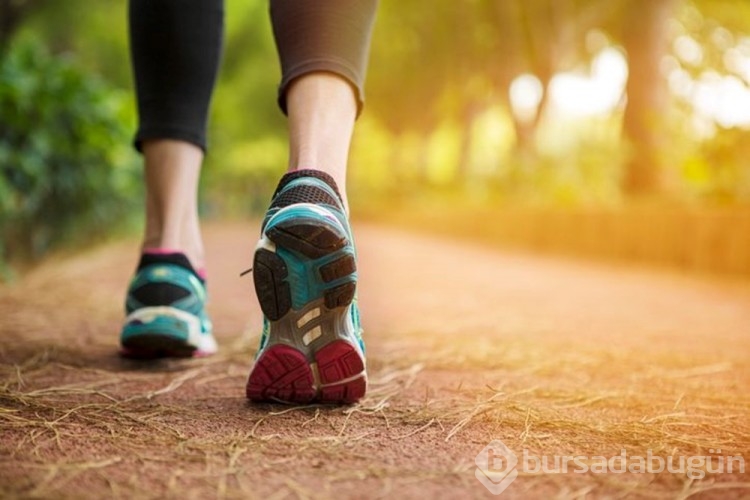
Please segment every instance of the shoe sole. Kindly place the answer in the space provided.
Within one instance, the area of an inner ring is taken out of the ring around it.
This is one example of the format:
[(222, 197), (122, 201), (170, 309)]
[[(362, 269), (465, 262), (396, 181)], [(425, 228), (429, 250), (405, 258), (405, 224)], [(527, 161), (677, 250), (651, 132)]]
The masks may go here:
[(313, 216), (292, 217), (275, 224), (271, 222), (255, 253), (253, 269), (255, 287), (262, 310), (271, 323), (267, 342), (252, 368), (246, 388), (247, 397), (253, 401), (262, 402), (352, 404), (365, 395), (367, 383), (364, 356), (356, 345), (349, 310), (356, 291), (356, 264), (346, 232), (340, 224), (323, 221)]
[(136, 359), (181, 358), (190, 358), (200, 355), (198, 350), (181, 339), (175, 338), (159, 333), (146, 333), (133, 338), (121, 346), (120, 355), (127, 358)]
[(184, 358), (206, 356), (216, 352), (216, 343), (210, 333), (201, 333), (201, 326), (200, 319), (189, 313), (169, 306), (160, 306), (142, 308), (135, 311), (128, 316), (121, 335), (121, 347), (120, 354), (125, 357), (136, 359), (150, 359), (170, 357)]

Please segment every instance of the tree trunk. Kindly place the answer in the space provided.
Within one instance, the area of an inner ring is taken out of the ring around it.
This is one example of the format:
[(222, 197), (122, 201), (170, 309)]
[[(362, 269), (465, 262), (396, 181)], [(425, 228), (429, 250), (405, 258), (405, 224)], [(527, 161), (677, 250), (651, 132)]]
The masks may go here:
[(0, 0), (0, 50), (5, 49), (8, 45), (12, 36), (20, 24), (31, 2), (20, 0)]
[(629, 74), (626, 88), (627, 94), (627, 104), (624, 116), (623, 135), (632, 150), (623, 179), (623, 188), (629, 195), (646, 195), (660, 191), (665, 146), (665, 113), (668, 102), (666, 79), (661, 75), (660, 64), (668, 49), (667, 22), (673, 11), (677, 0), (630, 0), (623, 28), (623, 39), (628, 58)]
[(460, 123), (461, 135), (460, 141), (459, 158), (456, 173), (456, 177), (459, 182), (464, 183), (472, 176), (471, 153), (473, 142), (475, 121), (484, 108), (483, 104), (474, 99), (470, 99), (464, 105)]

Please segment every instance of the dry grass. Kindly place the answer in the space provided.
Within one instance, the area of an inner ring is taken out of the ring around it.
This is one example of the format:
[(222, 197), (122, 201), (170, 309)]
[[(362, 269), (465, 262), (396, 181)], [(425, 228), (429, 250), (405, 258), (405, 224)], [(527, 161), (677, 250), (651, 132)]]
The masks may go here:
[[(57, 308), (55, 319), (39, 319), (39, 305), (55, 302), (40, 291), (58, 290), (67, 280), (30, 281), (0, 291), (0, 309), (8, 320), (0, 328), (5, 343), (0, 348), (0, 498), (194, 498), (467, 497), (488, 495), (474, 477), (474, 457), (491, 439), (500, 439), (512, 450), (539, 456), (566, 455), (645, 455), (648, 450), (660, 457), (714, 454), (750, 456), (750, 402), (746, 331), (710, 338), (685, 330), (686, 344), (660, 343), (642, 332), (629, 336), (614, 328), (606, 341), (576, 333), (577, 323), (548, 330), (534, 325), (505, 332), (501, 341), (480, 329), (463, 330), (464, 324), (433, 329), (386, 328), (369, 332), (370, 389), (366, 398), (352, 407), (249, 405), (243, 397), (244, 384), (257, 341), (256, 327), (221, 339), (222, 352), (213, 358), (141, 364), (118, 358), (114, 353), (114, 336), (104, 332), (116, 331), (120, 311), (96, 293), (72, 299), (97, 313), (82, 319), (72, 307)], [(534, 474), (522, 472), (504, 496), (571, 498), (725, 498), (750, 496), (747, 474), (709, 474), (703, 479), (691, 479), (684, 474)], [(456, 341), (456, 335), (474, 334), (473, 342)], [(558, 315), (554, 304), (539, 306)], [(724, 321), (715, 307), (715, 322)], [(57, 305), (68, 300), (57, 294)]]
[[(442, 482), (480, 494), (473, 482), (473, 454), (492, 438), (501, 438), (512, 450), (528, 449), (531, 455), (618, 455), (622, 448), (630, 455), (675, 456), (708, 453), (720, 446), (724, 455), (745, 454), (750, 450), (750, 399), (741, 389), (748, 382), (728, 377), (721, 385), (738, 389), (710, 395), (695, 374), (708, 372), (720, 379), (729, 373), (720, 366), (673, 374), (673, 378), (645, 377), (626, 387), (566, 387), (538, 380), (531, 386), (526, 379), (546, 369), (526, 363), (524, 373), (512, 373), (513, 359), (494, 358), (491, 366), (457, 357), (458, 365), (439, 364), (436, 368), (402, 359), (374, 357), (369, 396), (358, 405), (349, 408), (261, 406), (246, 406), (240, 395), (250, 350), (240, 343), (212, 360), (164, 363), (162, 372), (88, 370), (60, 363), (51, 348), (18, 363), (2, 365), (0, 426), (4, 451), (0, 466), (3, 494), (43, 498), (107, 488), (112, 496), (182, 496), (186, 490), (215, 497), (264, 496), (269, 484), (257, 485), (266, 478), (288, 496), (311, 498), (333, 496), (342, 486), (368, 480), (393, 493), (411, 485)], [(727, 482), (715, 475), (704, 481), (688, 481), (670, 473), (648, 478), (587, 475), (583, 487), (566, 490), (567, 481), (580, 482), (580, 478), (522, 475), (529, 488), (550, 488), (573, 498), (596, 493), (686, 498), (699, 493), (723, 496), (728, 492), (749, 491), (750, 483), (738, 476)], [(480, 371), (494, 381), (492, 387), (453, 382), (477, 379), (463, 375)], [(309, 471), (287, 477), (279, 470), (297, 470), (306, 463)], [(221, 397), (202, 392), (219, 385)], [(57, 373), (65, 383), (47, 383)], [(425, 460), (430, 452), (444, 455)], [(199, 397), (186, 406), (185, 398)]]

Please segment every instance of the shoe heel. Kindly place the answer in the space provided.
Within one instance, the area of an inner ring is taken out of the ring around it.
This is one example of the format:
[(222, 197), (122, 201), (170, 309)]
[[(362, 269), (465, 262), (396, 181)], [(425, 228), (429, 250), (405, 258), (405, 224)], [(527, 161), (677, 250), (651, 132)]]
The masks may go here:
[[(316, 353), (314, 365), (310, 365), (304, 354), (293, 347), (281, 344), (270, 347), (258, 358), (250, 374), (246, 388), (246, 394), (249, 399), (256, 402), (273, 400), (278, 402), (304, 404), (311, 402), (317, 396), (319, 402), (327, 404), (353, 404), (363, 397), (366, 391), (367, 383), (364, 361), (355, 347), (342, 339), (326, 345)], [(314, 371), (317, 371), (317, 381)]]
[(327, 345), (318, 351), (315, 355), (320, 381), (320, 401), (324, 403), (343, 404), (353, 404), (363, 397), (366, 392), (367, 383), (364, 360), (361, 355), (352, 345), (345, 341), (339, 340)]
[(346, 235), (330, 226), (321, 224), (319, 220), (307, 220), (301, 218), (284, 221), (266, 230), (267, 237), (277, 245), (299, 253), (311, 259), (317, 259), (323, 257), (343, 248), (347, 243)]
[(272, 400), (288, 403), (309, 403), (316, 395), (314, 376), (305, 355), (293, 347), (285, 345), (275, 345), (266, 350), (256, 361), (248, 379), (246, 390), (246, 394), (249, 399), (256, 402)]
[(120, 338), (122, 354), (127, 357), (139, 358), (172, 357), (191, 357), (198, 353), (201, 342), (201, 327), (200, 320), (196, 317), (178, 309), (166, 306), (140, 308), (127, 317)]

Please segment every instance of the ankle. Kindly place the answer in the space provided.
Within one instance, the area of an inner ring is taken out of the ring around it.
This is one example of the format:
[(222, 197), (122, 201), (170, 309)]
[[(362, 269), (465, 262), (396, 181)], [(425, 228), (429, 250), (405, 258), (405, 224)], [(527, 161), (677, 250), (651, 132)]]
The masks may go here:
[(185, 255), (196, 272), (202, 276), (205, 272), (205, 259), (202, 244), (181, 244), (177, 242), (172, 242), (168, 240), (146, 239), (141, 246), (141, 253), (145, 254), (160, 255), (179, 253)]
[(341, 168), (337, 169), (319, 168), (315, 166), (298, 164), (295, 166), (290, 165), (290, 166), (286, 173), (290, 173), (303, 170), (313, 170), (325, 173), (334, 180), (344, 208), (347, 214), (349, 213), (348, 199), (346, 189), (346, 168)]

